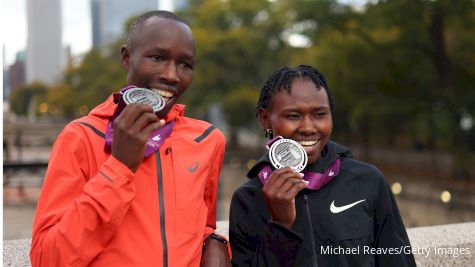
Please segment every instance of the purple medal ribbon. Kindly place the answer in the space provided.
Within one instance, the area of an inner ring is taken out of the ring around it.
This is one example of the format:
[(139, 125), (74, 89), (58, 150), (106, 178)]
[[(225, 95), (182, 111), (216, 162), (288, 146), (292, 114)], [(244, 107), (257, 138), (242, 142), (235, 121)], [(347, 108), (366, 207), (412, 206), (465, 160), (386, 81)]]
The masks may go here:
[[(174, 127), (175, 121), (174, 120), (169, 122), (160, 128), (152, 132), (149, 136), (146, 145), (146, 149), (143, 156), (147, 157), (154, 153), (158, 150), (165, 140), (171, 133)], [(113, 140), (113, 122), (126, 106), (125, 102), (122, 99), (122, 94), (129, 89), (137, 87), (135, 86), (128, 86), (120, 90), (120, 93), (118, 105), (113, 115), (109, 121), (107, 125), (105, 136), (105, 151), (110, 152)]]
[[(311, 172), (307, 170), (303, 172), (304, 176), (302, 179), (308, 183), (307, 188), (314, 190), (318, 190), (327, 184), (335, 177), (339, 174), (340, 166), (340, 160), (338, 157), (323, 173), (319, 173)], [(269, 165), (264, 165), (260, 172), (259, 172), (258, 176), (262, 184), (265, 184), (273, 171)]]
[(308, 182), (307, 186), (309, 189), (318, 190), (330, 182), (333, 178), (339, 174), (340, 166), (340, 159), (338, 158), (323, 172), (325, 173), (320, 173), (312, 172), (307, 170), (302, 173), (304, 173), (304, 177), (302, 179)]

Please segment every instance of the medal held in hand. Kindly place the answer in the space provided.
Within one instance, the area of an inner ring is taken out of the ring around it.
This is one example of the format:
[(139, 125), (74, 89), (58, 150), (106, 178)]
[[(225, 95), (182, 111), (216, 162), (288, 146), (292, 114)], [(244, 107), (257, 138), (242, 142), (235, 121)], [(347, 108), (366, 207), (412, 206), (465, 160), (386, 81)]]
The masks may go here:
[(126, 105), (133, 103), (137, 103), (151, 105), (153, 108), (154, 113), (163, 109), (165, 105), (165, 101), (162, 97), (151, 90), (144, 88), (140, 88), (134, 87), (136, 88), (131, 88), (125, 91), (122, 96), (123, 100)]
[[(121, 89), (120, 93), (116, 99), (117, 101), (117, 107), (107, 125), (105, 136), (105, 151), (111, 152), (111, 150), (113, 139), (113, 121), (115, 120), (128, 104), (135, 103), (151, 105), (153, 109), (154, 113), (163, 109), (165, 105), (165, 101), (161, 96), (146, 88), (140, 88), (130, 85)], [(164, 142), (167, 137), (172, 133), (175, 121), (170, 121), (162, 127), (152, 132), (149, 137), (146, 144), (146, 149), (143, 156), (147, 157), (154, 153)]]
[(295, 172), (300, 173), (304, 169), (307, 164), (307, 154), (303, 147), (297, 142), (291, 139), (286, 139), (280, 136), (278, 136), (272, 140), (266, 145), (269, 150), (269, 157), (272, 165), (277, 169), (285, 167), (289, 167), (295, 171)]

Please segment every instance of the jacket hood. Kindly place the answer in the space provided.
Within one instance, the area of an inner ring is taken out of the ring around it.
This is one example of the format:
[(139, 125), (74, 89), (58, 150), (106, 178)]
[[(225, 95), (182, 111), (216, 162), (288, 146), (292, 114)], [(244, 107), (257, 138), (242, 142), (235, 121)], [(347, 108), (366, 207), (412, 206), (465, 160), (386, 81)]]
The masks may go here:
[[(329, 141), (322, 152), (322, 156), (314, 163), (310, 165), (307, 165), (306, 169), (308, 169), (314, 172), (323, 173), (324, 170), (338, 158), (354, 158), (350, 150), (350, 149), (335, 142)], [(269, 158), (267, 150), (258, 160), (248, 173), (246, 177), (251, 178), (256, 177), (264, 165), (269, 165), (274, 170)]]
[[(115, 94), (110, 95), (107, 100), (94, 108), (89, 114), (90, 116), (102, 118), (111, 118), (117, 106), (115, 99), (117, 99), (119, 95), (118, 93), (113, 93)], [(166, 122), (173, 120), (180, 116), (184, 116), (185, 105), (179, 104), (175, 104), (170, 110), (164, 118)]]

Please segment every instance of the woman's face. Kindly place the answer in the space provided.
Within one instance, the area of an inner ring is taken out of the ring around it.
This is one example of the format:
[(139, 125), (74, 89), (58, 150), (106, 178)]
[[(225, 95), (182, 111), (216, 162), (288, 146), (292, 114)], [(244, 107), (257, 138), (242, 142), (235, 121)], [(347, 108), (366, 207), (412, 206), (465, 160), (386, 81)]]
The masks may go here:
[(290, 94), (283, 89), (274, 95), (269, 104), (267, 109), (260, 109), (260, 115), (261, 121), (264, 127), (273, 131), (274, 136), (282, 136), (299, 142), (304, 148), (308, 156), (308, 163), (311, 164), (317, 161), (321, 155), (322, 151), (329, 139), (332, 129), (332, 118), (327, 94), (324, 88), (318, 89), (310, 78), (297, 78), (292, 81)]

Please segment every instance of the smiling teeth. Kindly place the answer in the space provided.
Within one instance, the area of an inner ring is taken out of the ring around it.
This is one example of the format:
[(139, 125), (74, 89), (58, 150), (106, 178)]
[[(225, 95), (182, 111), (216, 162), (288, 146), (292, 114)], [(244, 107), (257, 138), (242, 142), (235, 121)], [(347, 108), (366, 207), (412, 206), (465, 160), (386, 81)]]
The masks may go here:
[(299, 141), (297, 142), (303, 146), (310, 146), (314, 145), (319, 141)]
[(156, 89), (152, 89), (154, 92), (165, 98), (170, 98), (174, 96), (174, 94), (170, 92), (162, 90)]

